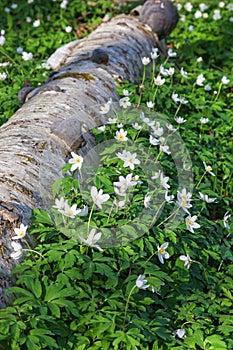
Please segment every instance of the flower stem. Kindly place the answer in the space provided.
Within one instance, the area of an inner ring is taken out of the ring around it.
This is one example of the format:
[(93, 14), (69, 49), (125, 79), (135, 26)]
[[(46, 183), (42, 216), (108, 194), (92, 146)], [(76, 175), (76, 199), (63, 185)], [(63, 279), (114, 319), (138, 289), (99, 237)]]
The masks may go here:
[(131, 290), (129, 294), (127, 299), (124, 313), (124, 317), (122, 327), (122, 329), (124, 329), (126, 321), (127, 312), (129, 304), (130, 298), (135, 288), (137, 287), (136, 284), (135, 284)]

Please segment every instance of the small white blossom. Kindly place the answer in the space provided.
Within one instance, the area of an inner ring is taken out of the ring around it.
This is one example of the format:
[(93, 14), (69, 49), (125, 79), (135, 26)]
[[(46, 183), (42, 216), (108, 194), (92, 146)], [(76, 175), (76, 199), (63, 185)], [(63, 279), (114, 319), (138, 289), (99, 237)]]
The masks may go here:
[(204, 124), (208, 123), (209, 121), (209, 119), (207, 118), (201, 117), (200, 120), (201, 123)]
[(127, 131), (125, 131), (122, 129), (119, 130), (121, 131), (117, 131), (116, 134), (115, 139), (122, 142), (126, 141), (129, 139), (125, 136), (127, 135)]
[(16, 236), (12, 237), (13, 240), (17, 239), (21, 239), (25, 237), (26, 235), (28, 226), (23, 226), (25, 225), (21, 223), (19, 228), (14, 228), (14, 233), (15, 231)]
[(150, 62), (150, 58), (148, 57), (143, 57), (142, 60), (142, 64), (144, 65), (148, 65)]
[(15, 3), (14, 2), (11, 6), (12, 9), (16, 9), (18, 6), (19, 5)]
[(182, 4), (178, 3), (177, 5), (177, 9), (179, 12), (182, 8)]
[(169, 254), (166, 250), (169, 244), (167, 241), (166, 243), (162, 244), (162, 245), (157, 247), (158, 251), (158, 257), (161, 263), (164, 264), (164, 259), (169, 259), (170, 255)]
[(124, 200), (121, 200), (119, 201), (115, 198), (113, 202), (116, 207), (120, 209), (123, 209), (125, 206), (126, 202), (125, 198)]
[(209, 198), (209, 196), (207, 195), (202, 194), (204, 193), (199, 192), (200, 198), (207, 203), (211, 203), (215, 202), (217, 198)]
[(83, 162), (83, 157), (76, 154), (77, 153), (71, 152), (72, 157), (73, 158), (69, 159), (69, 164), (72, 164), (71, 169), (72, 172), (76, 170), (77, 169), (79, 169), (80, 170), (82, 166)]
[(231, 3), (226, 6), (227, 10), (232, 11), (233, 11), (233, 3)]
[(211, 91), (211, 86), (208, 84), (206, 84), (204, 88), (205, 91)]
[(205, 14), (204, 12), (202, 16), (204, 17), (202, 18), (208, 18), (209, 16), (209, 14), (205, 12)]
[(176, 104), (180, 102), (180, 99), (177, 93), (173, 92), (172, 94), (172, 98), (173, 100)]
[(180, 103), (183, 104), (187, 104), (188, 102), (189, 101), (184, 99), (186, 98), (180, 97)]
[(183, 210), (189, 214), (189, 213), (188, 209), (192, 207), (192, 204), (190, 202), (192, 201), (191, 196), (192, 198), (192, 194), (189, 192), (187, 192), (186, 188), (183, 188), (181, 192), (179, 190), (177, 193), (177, 203)]
[(80, 238), (81, 242), (91, 247), (95, 247), (96, 248), (100, 251), (102, 251), (101, 247), (97, 244), (96, 244), (100, 239), (102, 235), (102, 233), (100, 232), (96, 233), (96, 229), (94, 227), (90, 232), (87, 238), (88, 239), (85, 239), (81, 236), (79, 234), (79, 240)]
[(226, 85), (230, 82), (229, 78), (228, 80), (226, 76), (223, 76), (221, 80), (221, 83), (225, 85)]
[(33, 27), (35, 27), (35, 28), (40, 26), (40, 19), (38, 19), (33, 22)]
[(220, 20), (222, 18), (220, 12), (220, 11), (221, 10), (218, 9), (214, 10), (213, 18), (216, 22), (216, 20)]
[(215, 175), (212, 171), (212, 167), (208, 165), (208, 167), (205, 162), (203, 162), (205, 170), (205, 171), (209, 173), (213, 176), (215, 176)]
[(194, 17), (197, 19), (201, 18), (202, 16), (202, 12), (199, 10), (198, 10), (194, 13)]
[(10, 8), (6, 7), (5, 6), (4, 10), (6, 13), (10, 13)]
[(192, 260), (191, 259), (189, 255), (189, 254), (185, 255), (182, 255), (178, 258), (180, 258), (180, 260), (184, 261), (184, 266), (188, 268), (189, 269), (191, 265)]
[(71, 33), (73, 29), (72, 26), (66, 26), (65, 29), (66, 33)]
[(159, 52), (158, 48), (154, 48), (151, 53), (151, 59), (154, 60), (158, 58), (159, 56)]
[(194, 229), (197, 228), (201, 227), (200, 226), (199, 224), (195, 222), (197, 220), (197, 216), (195, 215), (191, 217), (190, 214), (185, 220), (187, 229), (191, 232), (194, 233)]
[(171, 48), (169, 48), (167, 53), (169, 57), (176, 57), (177, 55), (176, 51), (175, 53)]
[(188, 75), (186, 71), (185, 72), (182, 66), (180, 72), (182, 76), (186, 79), (188, 78)]
[(117, 123), (117, 118), (110, 118), (107, 120), (107, 124), (113, 124)]
[(145, 208), (149, 208), (150, 206), (151, 195), (146, 195), (144, 198), (144, 206)]
[(203, 61), (203, 58), (201, 56), (197, 58), (197, 62), (199, 63)]
[(193, 25), (189, 25), (188, 30), (190, 31), (188, 32), (193, 32), (195, 27)]
[(145, 279), (145, 275), (139, 275), (139, 276), (136, 281), (136, 285), (139, 289), (143, 289), (143, 290), (147, 289), (150, 285), (147, 285), (147, 280)]
[(63, 0), (61, 4), (60, 5), (61, 8), (65, 9), (67, 7), (68, 3), (68, 1), (67, 0)]
[(101, 131), (99, 132), (104, 132), (106, 128), (106, 125), (103, 125), (97, 128), (97, 130)]
[(5, 80), (7, 77), (7, 73), (3, 72), (4, 73), (0, 73), (0, 80)]
[(133, 92), (129, 92), (127, 89), (123, 89), (123, 91), (122, 91), (125, 97), (126, 96), (130, 96), (132, 93)]
[(185, 332), (185, 330), (183, 329), (177, 329), (173, 334), (174, 337), (178, 336), (178, 338), (183, 339), (186, 337)]
[(191, 3), (189, 2), (187, 2), (184, 6), (184, 7), (186, 11), (191, 12), (193, 7)]
[(13, 251), (10, 255), (12, 259), (13, 258), (15, 260), (17, 260), (22, 256), (23, 252), (22, 253), (23, 249), (20, 243), (15, 242), (11, 242), (11, 245), (14, 251), (14, 253)]
[(128, 151), (125, 150), (121, 153), (116, 153), (117, 157), (122, 160), (124, 161), (123, 167), (130, 167), (131, 170), (134, 170), (134, 166), (140, 164), (140, 160), (137, 159), (136, 157), (137, 157), (136, 153), (133, 153), (133, 154)]
[(221, 9), (222, 8), (226, 5), (225, 4), (222, 0), (221, 3), (220, 1), (218, 5)]
[(156, 104), (151, 101), (148, 101), (147, 103), (146, 101), (147, 107), (152, 109), (154, 106)]
[(65, 205), (68, 204), (68, 200), (65, 200), (64, 197), (59, 198), (61, 199), (57, 199), (56, 197), (55, 201), (55, 205), (53, 205), (53, 208), (58, 209), (60, 211), (64, 211)]
[(135, 130), (139, 130), (143, 127), (137, 123), (133, 123), (132, 126)]
[(4, 35), (1, 35), (0, 38), (0, 46), (3, 46), (5, 44), (5, 40), (6, 40)]
[(171, 187), (170, 186), (167, 182), (169, 181), (169, 177), (164, 176), (163, 172), (162, 174), (161, 172), (160, 179), (160, 183), (163, 188), (167, 190)]
[(171, 203), (174, 201), (172, 200), (176, 197), (173, 195), (168, 195), (168, 191), (166, 191), (165, 194), (165, 198), (166, 202)]
[(91, 189), (91, 196), (94, 203), (95, 204), (101, 209), (102, 209), (102, 204), (107, 201), (110, 197), (109, 194), (103, 194), (103, 189), (100, 189), (99, 192), (95, 186), (92, 186)]
[(100, 112), (98, 113), (103, 114), (107, 114), (109, 111), (111, 107), (112, 106), (108, 103), (105, 103), (107, 104), (103, 104), (105, 105), (100, 107)]
[(130, 106), (131, 106), (131, 104), (130, 100), (128, 96), (124, 96), (126, 97), (121, 98), (119, 101), (120, 106), (124, 108), (126, 108)]
[(171, 154), (171, 152), (169, 150), (169, 146), (164, 144), (160, 144), (160, 151), (161, 151), (167, 154)]
[(208, 9), (208, 6), (206, 4), (202, 3), (200, 4), (199, 5), (200, 11), (202, 11), (202, 12)]
[(158, 75), (155, 79), (154, 77), (154, 82), (156, 86), (160, 86), (164, 84), (165, 82), (165, 78), (161, 78), (160, 74), (159, 77)]
[(166, 126), (169, 131), (175, 132), (176, 130), (176, 129), (172, 124), (168, 124), (167, 122)]
[(154, 138), (151, 134), (149, 140), (149, 141), (153, 146), (161, 144), (160, 143), (160, 141), (156, 138)]
[(199, 74), (196, 80), (196, 84), (199, 86), (203, 86), (203, 83), (205, 79), (203, 75), (204, 74), (200, 74), (200, 76)]
[(64, 206), (64, 209), (58, 209), (58, 211), (62, 213), (64, 216), (74, 219), (76, 215), (85, 216), (86, 216), (88, 212), (88, 208), (86, 205), (83, 209), (77, 208), (77, 204), (74, 204), (70, 207), (67, 202), (66, 202)]
[(231, 214), (229, 214), (229, 211), (227, 211), (224, 216), (223, 220), (224, 226), (225, 228), (230, 229), (230, 225), (228, 224), (228, 220), (231, 216)]
[(178, 117), (174, 118), (175, 120), (178, 124), (182, 124), (186, 122), (186, 119), (182, 118), (184, 117), (176, 116)]
[(28, 61), (33, 59), (33, 54), (30, 52), (28, 53), (24, 51), (22, 53), (22, 58), (24, 61)]
[[(137, 184), (137, 180), (133, 178), (133, 173), (129, 174), (125, 177), (121, 176), (119, 176), (119, 180), (118, 182), (114, 182), (113, 185), (115, 186), (114, 189), (117, 194), (121, 196), (125, 196), (126, 191), (130, 188), (136, 185)], [(119, 186), (119, 190), (118, 188)]]

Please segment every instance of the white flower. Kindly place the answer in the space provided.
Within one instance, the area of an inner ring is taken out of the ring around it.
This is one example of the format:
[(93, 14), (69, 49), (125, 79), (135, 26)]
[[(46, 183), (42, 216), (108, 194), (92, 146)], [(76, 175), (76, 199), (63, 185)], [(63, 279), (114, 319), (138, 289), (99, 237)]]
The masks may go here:
[(197, 216), (195, 215), (191, 217), (190, 214), (189, 216), (185, 218), (186, 226), (189, 231), (193, 233), (194, 233), (194, 228), (199, 228), (200, 226), (199, 224), (195, 222), (197, 220)]
[(139, 130), (143, 127), (137, 123), (133, 123), (132, 126), (135, 130)]
[(182, 76), (186, 79), (188, 78), (188, 75), (186, 71), (185, 72), (182, 66), (180, 72)]
[(140, 115), (141, 118), (143, 122), (147, 124), (148, 126), (152, 127), (155, 123), (155, 121), (151, 121), (149, 118), (145, 117), (144, 113), (142, 112)]
[(187, 2), (184, 6), (184, 7), (186, 11), (191, 12), (193, 7), (191, 3), (189, 2)]
[(6, 40), (4, 35), (1, 35), (0, 38), (0, 46), (3, 46), (5, 44), (5, 40)]
[(80, 170), (82, 166), (83, 162), (83, 157), (76, 154), (77, 153), (71, 152), (72, 157), (73, 158), (69, 159), (69, 164), (72, 164), (71, 169), (72, 172), (76, 170), (77, 169), (79, 169)]
[(10, 8), (6, 7), (5, 6), (4, 10), (6, 13), (10, 13)]
[(183, 104), (187, 104), (188, 102), (188, 100), (183, 99), (185, 98), (180, 97), (180, 103)]
[(191, 200), (192, 194), (189, 192), (187, 192), (186, 188), (183, 188), (181, 192), (179, 191), (178, 190), (177, 197), (177, 203), (183, 210), (189, 214), (189, 213), (188, 209), (192, 207), (192, 204), (190, 203), (192, 199)]
[(229, 11), (233, 11), (233, 3), (231, 3), (226, 6), (226, 7)]
[(171, 152), (169, 150), (169, 146), (164, 144), (160, 144), (160, 151), (161, 151), (167, 154), (171, 154)]
[(153, 60), (158, 58), (159, 56), (159, 52), (158, 48), (153, 48), (155, 49), (152, 49), (151, 55), (151, 59), (153, 59)]
[(170, 68), (166, 70), (169, 76), (172, 76), (174, 74), (175, 70), (175, 68), (174, 67), (170, 67)]
[(190, 31), (188, 32), (193, 32), (194, 30), (194, 26), (193, 25), (189, 25), (188, 30)]
[(221, 9), (222, 8), (226, 5), (225, 4), (222, 0), (221, 3), (220, 1), (218, 5)]
[(147, 285), (147, 280), (145, 279), (145, 275), (139, 275), (139, 276), (136, 281), (136, 285), (139, 289), (143, 289), (143, 290), (147, 289), (150, 285)]
[(216, 20), (220, 20), (222, 18), (220, 12), (219, 8), (218, 10), (217, 8), (215, 11), (214, 9), (213, 19)]
[(189, 269), (191, 265), (192, 260), (191, 259), (189, 255), (189, 254), (185, 255), (182, 255), (178, 258), (180, 258), (180, 260), (184, 261), (184, 266), (188, 268)]
[(209, 17), (208, 13), (203, 13), (203, 18), (208, 18)]
[(172, 124), (168, 124), (167, 122), (166, 126), (168, 130), (173, 132), (177, 130), (176, 129)]
[(65, 216), (71, 218), (75, 218), (76, 215), (85, 216), (86, 216), (88, 212), (88, 208), (86, 205), (82, 211), (80, 208), (77, 208), (77, 204), (74, 204), (70, 207), (67, 202), (64, 205), (64, 209), (58, 209), (58, 211), (62, 213)]
[(196, 80), (196, 84), (199, 86), (203, 86), (203, 83), (205, 79), (203, 75), (204, 74), (200, 74), (200, 76), (199, 74)]
[(153, 108), (155, 104), (156, 103), (154, 103), (151, 101), (147, 102), (146, 103), (148, 108)]
[(159, 145), (159, 143), (160, 143), (158, 139), (154, 138), (151, 134), (149, 140), (149, 142), (153, 145)]
[(177, 5), (177, 9), (179, 12), (182, 8), (182, 4), (178, 3)]
[(157, 247), (158, 251), (158, 257), (161, 263), (164, 264), (164, 259), (168, 259), (170, 256), (168, 252), (166, 252), (166, 250), (169, 244), (167, 241), (166, 243), (162, 244), (162, 245)]
[(200, 198), (207, 203), (211, 203), (215, 202), (217, 198), (209, 198), (208, 195), (204, 195), (203, 193), (199, 192)]
[(120, 106), (124, 108), (128, 108), (126, 107), (131, 106), (131, 104), (130, 100), (128, 96), (121, 98), (119, 101)]
[(123, 167), (130, 167), (131, 170), (134, 170), (134, 165), (140, 164), (140, 160), (139, 160), (135, 157), (137, 156), (136, 153), (133, 154), (128, 151), (124, 150), (123, 153), (116, 153), (117, 157), (124, 161)]
[(202, 11), (202, 12), (208, 9), (208, 5), (207, 7), (204, 3), (200, 3), (202, 4), (199, 4), (200, 11)]
[(199, 63), (203, 61), (203, 58), (201, 56), (197, 58), (197, 62)]
[(180, 99), (177, 93), (173, 92), (172, 94), (172, 98), (173, 100), (176, 104), (180, 102)]
[(71, 33), (73, 28), (71, 27), (73, 26), (66, 26), (65, 29), (66, 33)]
[(209, 121), (209, 119), (207, 118), (201, 117), (200, 120), (201, 123), (204, 124), (208, 123)]
[(208, 167), (205, 162), (203, 162), (205, 169), (205, 171), (209, 173), (213, 176), (215, 176), (215, 175), (212, 171), (212, 167), (208, 165)]
[(63, 211), (65, 207), (66, 204), (68, 204), (68, 200), (65, 200), (64, 197), (59, 198), (61, 199), (55, 199), (55, 205), (53, 205), (53, 208), (60, 210), (58, 211)]
[(160, 182), (163, 188), (167, 190), (171, 187), (170, 186), (167, 182), (169, 181), (169, 177), (164, 176), (163, 172), (162, 174), (161, 172), (160, 178)]
[(0, 80), (5, 80), (7, 77), (7, 73), (3, 72), (4, 73), (0, 73)]
[(160, 174), (162, 173), (160, 169), (159, 171), (154, 173), (154, 176), (151, 177), (151, 179), (157, 179), (162, 175)]
[(68, 3), (68, 1), (67, 0), (63, 0), (61, 4), (60, 5), (61, 8), (65, 9), (67, 7)]
[(226, 85), (230, 82), (229, 78), (228, 80), (226, 76), (223, 76), (221, 80), (221, 83), (225, 85)]
[(169, 57), (176, 57), (177, 53), (175, 52), (170, 48), (169, 48), (167, 53)]
[(13, 240), (20, 239), (24, 238), (26, 235), (28, 226), (23, 226), (25, 225), (21, 223), (20, 228), (14, 228), (14, 233), (15, 231), (16, 236), (12, 237)]
[(107, 201), (110, 197), (109, 194), (103, 194), (103, 189), (100, 189), (99, 192), (95, 186), (92, 186), (91, 189), (91, 196), (93, 200), (94, 204), (96, 204), (101, 210), (102, 208), (102, 204)]
[(146, 195), (144, 198), (144, 206), (145, 208), (149, 208), (150, 207), (150, 203), (151, 197), (150, 195)]
[(204, 88), (205, 91), (211, 91), (211, 86), (208, 84), (206, 84)]
[(154, 81), (155, 85), (160, 86), (164, 84), (165, 82), (165, 78), (161, 78), (160, 74), (159, 77), (158, 75), (155, 79), (154, 77)]
[(22, 247), (20, 243), (15, 242), (11, 242), (11, 245), (14, 251), (14, 252), (10, 254), (10, 257), (14, 259), (14, 260), (18, 260), (22, 255), (23, 248)]
[(19, 5), (15, 3), (14, 2), (11, 6), (12, 9), (16, 9), (18, 6)]
[(101, 131), (99, 132), (104, 132), (106, 128), (106, 125), (103, 125), (97, 128), (97, 130)]
[(229, 214), (229, 211), (227, 211), (224, 216), (223, 220), (224, 226), (225, 228), (230, 229), (230, 225), (228, 224), (228, 220), (231, 216), (231, 214)]
[(16, 51), (18, 54), (22, 54), (23, 52), (23, 48), (22, 47), (18, 47), (16, 50)]
[(108, 103), (105, 103), (107, 104), (103, 104), (105, 105), (100, 107), (100, 112), (98, 113), (103, 114), (107, 114), (109, 111), (111, 107), (112, 106)]
[(125, 198), (124, 200), (117, 201), (116, 198), (115, 198), (113, 202), (115, 206), (119, 208), (119, 209), (123, 209), (125, 206), (126, 202)]
[(171, 203), (174, 201), (172, 200), (176, 197), (173, 195), (168, 195), (168, 191), (166, 191), (165, 194), (165, 198), (166, 202)]
[(133, 92), (129, 92), (127, 89), (123, 89), (123, 91), (122, 91), (125, 97), (126, 96), (130, 96), (132, 93)]
[(91, 230), (87, 238), (88, 239), (85, 239), (81, 236), (79, 234), (79, 239), (85, 244), (91, 247), (95, 247), (96, 248), (100, 251), (102, 251), (102, 250), (98, 244), (96, 244), (100, 239), (102, 235), (102, 233), (100, 232), (96, 233), (96, 229), (95, 228)]
[(33, 58), (33, 54), (30, 52), (28, 53), (24, 51), (22, 53), (22, 59), (25, 61), (32, 60)]
[(199, 10), (198, 10), (194, 13), (194, 17), (197, 19), (201, 18), (202, 16), (202, 12)]
[(178, 117), (174, 118), (177, 123), (180, 124), (187, 122), (186, 121), (183, 117), (177, 116)]
[(164, 131), (162, 127), (161, 128), (159, 121), (158, 123), (157, 121), (155, 126), (152, 126), (153, 134), (156, 136), (161, 137), (163, 135)]
[(142, 64), (144, 65), (148, 65), (150, 62), (150, 58), (148, 57), (143, 57), (142, 60)]
[(40, 19), (38, 19), (33, 22), (33, 27), (35, 27), (35, 28), (40, 26)]
[(31, 23), (32, 20), (31, 17), (27, 16), (26, 19), (26, 23)]
[(122, 128), (123, 127), (123, 123), (121, 123), (117, 124), (118, 129), (119, 128)]
[(119, 141), (126, 141), (129, 139), (125, 136), (127, 135), (127, 131), (125, 131), (122, 129), (119, 130), (121, 131), (117, 131), (116, 134), (115, 139)]
[(107, 120), (107, 124), (113, 124), (117, 123), (117, 118), (110, 118)]
[[(121, 176), (119, 176), (119, 182), (115, 182), (112, 184), (116, 187), (114, 189), (117, 194), (123, 196), (124, 196), (126, 191), (130, 188), (136, 185), (138, 181), (133, 179), (133, 173), (129, 174), (125, 177)], [(119, 187), (119, 189), (116, 188)]]
[(163, 65), (160, 65), (160, 72), (164, 77), (168, 77), (169, 73), (168, 75), (168, 70), (163, 67)]
[(185, 334), (185, 330), (183, 329), (178, 329), (173, 333), (174, 337), (177, 336), (181, 339), (184, 339), (186, 337)]

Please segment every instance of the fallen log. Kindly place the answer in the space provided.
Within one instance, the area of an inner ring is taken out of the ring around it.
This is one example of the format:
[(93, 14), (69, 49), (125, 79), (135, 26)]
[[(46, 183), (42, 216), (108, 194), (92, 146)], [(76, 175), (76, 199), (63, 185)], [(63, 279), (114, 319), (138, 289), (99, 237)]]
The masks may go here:
[(70, 43), (59, 49), (47, 60), (54, 72), (48, 80), (38, 88), (32, 90), (22, 99), (26, 101), (22, 106), (0, 130), (0, 244), (1, 248), (0, 265), (0, 307), (4, 307), (11, 302), (3, 292), (15, 282), (11, 273), (17, 262), (10, 257), (12, 251), (11, 240), (14, 235), (14, 229), (22, 223), (27, 226), (30, 222), (32, 208), (46, 208), (46, 196), (50, 191), (53, 182), (62, 176), (60, 170), (70, 156), (71, 151), (77, 151), (83, 144), (83, 131), (105, 123), (104, 115), (100, 114), (100, 106), (104, 104), (111, 98), (114, 103), (120, 99), (115, 90), (116, 84), (116, 79), (134, 82), (140, 76), (142, 67), (142, 57), (149, 56), (153, 48), (158, 41), (156, 34), (151, 31), (149, 27), (140, 22), (137, 17), (129, 15), (120, 15), (101, 25), (87, 37)]

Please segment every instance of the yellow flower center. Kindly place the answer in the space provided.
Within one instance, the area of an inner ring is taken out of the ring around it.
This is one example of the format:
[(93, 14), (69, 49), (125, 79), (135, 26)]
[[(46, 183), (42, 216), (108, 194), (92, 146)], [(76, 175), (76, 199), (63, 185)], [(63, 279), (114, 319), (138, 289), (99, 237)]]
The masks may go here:
[(187, 224), (190, 226), (194, 225), (193, 224), (193, 221), (191, 220), (187, 220)]
[(159, 253), (163, 255), (164, 253), (165, 255), (165, 251), (166, 252), (164, 248), (160, 248), (159, 251)]
[(211, 166), (207, 166), (206, 169), (207, 171), (211, 171), (212, 169), (212, 167)]
[(19, 232), (18, 235), (18, 236), (22, 238), (22, 236), (23, 238), (25, 234), (25, 230), (24, 232), (23, 230)]

